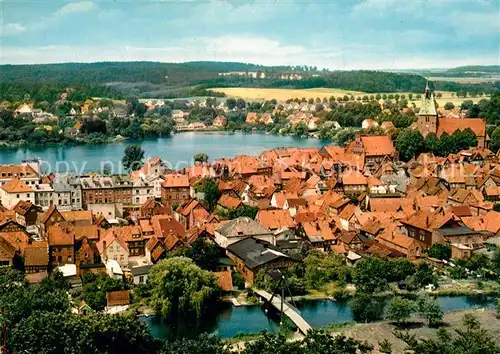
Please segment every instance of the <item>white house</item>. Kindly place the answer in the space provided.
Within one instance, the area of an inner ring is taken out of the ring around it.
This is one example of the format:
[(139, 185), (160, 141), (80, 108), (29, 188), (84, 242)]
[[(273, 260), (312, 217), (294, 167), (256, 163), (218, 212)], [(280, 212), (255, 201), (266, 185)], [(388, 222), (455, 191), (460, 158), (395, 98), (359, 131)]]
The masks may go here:
[(16, 205), (20, 200), (29, 201), (35, 204), (35, 193), (33, 189), (22, 181), (16, 178), (13, 178), (8, 182), (4, 184), (0, 187), (0, 195), (1, 203), (6, 207), (10, 209)]

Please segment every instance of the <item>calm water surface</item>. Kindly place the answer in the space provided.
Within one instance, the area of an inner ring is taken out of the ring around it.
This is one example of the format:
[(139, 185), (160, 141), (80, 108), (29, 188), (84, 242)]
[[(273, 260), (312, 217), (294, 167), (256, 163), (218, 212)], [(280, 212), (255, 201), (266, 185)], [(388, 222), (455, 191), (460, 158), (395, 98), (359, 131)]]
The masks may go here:
[(60, 172), (71, 171), (85, 172), (92, 171), (100, 171), (103, 161), (111, 161), (115, 167), (114, 173), (120, 173), (117, 166), (121, 166), (121, 161), (125, 147), (132, 144), (140, 144), (145, 152), (145, 157), (158, 156), (169, 163), (174, 167), (181, 168), (190, 164), (194, 154), (202, 152), (208, 154), (211, 160), (223, 157), (232, 157), (243, 154), (252, 155), (257, 155), (265, 150), (280, 147), (321, 147), (326, 143), (316, 139), (307, 139), (287, 136), (253, 133), (249, 134), (239, 133), (189, 133), (176, 134), (165, 138), (149, 139), (137, 142), (127, 141), (120, 143), (93, 145), (84, 145), (64, 146), (58, 145), (30, 148), (8, 148), (0, 149), (0, 164), (16, 164), (23, 160), (38, 157), (45, 161), (43, 168), (52, 172), (56, 170)]
[[(187, 335), (192, 336), (204, 332), (217, 332), (221, 338), (229, 338), (241, 334), (257, 333), (263, 330), (273, 332), (278, 331), (279, 315), (275, 313), (268, 317), (260, 306), (240, 307), (233, 307), (229, 305), (223, 305), (218, 314), (210, 317), (196, 328), (192, 323), (180, 323), (175, 326), (167, 325), (156, 317), (140, 317), (147, 324), (153, 336), (160, 338), (170, 338)], [(325, 326), (332, 323), (340, 323), (353, 321), (351, 309), (347, 303), (334, 302), (327, 300), (307, 301), (297, 303), (297, 307), (306, 321), (314, 328)], [(472, 296), (448, 297), (444, 296), (437, 299), (444, 312), (449, 312), (478, 307), (485, 308), (494, 307), (495, 297)]]

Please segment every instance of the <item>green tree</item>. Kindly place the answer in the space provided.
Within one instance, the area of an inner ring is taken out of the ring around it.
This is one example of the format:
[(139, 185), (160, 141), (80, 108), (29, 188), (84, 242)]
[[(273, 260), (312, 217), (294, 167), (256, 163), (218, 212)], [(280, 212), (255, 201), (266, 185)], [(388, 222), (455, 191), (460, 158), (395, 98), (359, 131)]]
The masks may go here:
[(428, 296), (423, 296), (418, 299), (417, 303), (418, 303), (419, 314), (426, 320), (429, 327), (433, 327), (443, 320), (444, 313), (439, 304), (437, 300)]
[(113, 279), (105, 274), (86, 273), (82, 280), (83, 290), (83, 298), (92, 309), (98, 311), (104, 310), (106, 303), (106, 292), (121, 290), (126, 290), (128, 287), (126, 283), (120, 280)]
[(125, 148), (124, 155), (122, 159), (122, 163), (125, 169), (134, 171), (140, 169), (142, 165), (142, 160), (144, 156), (144, 152), (140, 145), (130, 145)]
[(218, 200), (220, 196), (220, 192), (218, 188), (217, 184), (214, 179), (209, 178), (205, 178), (202, 182), (202, 191), (204, 194), (204, 200), (207, 207), (209, 211), (213, 211), (215, 208), (217, 204)]
[(236, 99), (232, 98), (228, 98), (225, 103), (227, 108), (231, 110), (235, 108), (236, 108)]
[(403, 161), (407, 161), (424, 151), (425, 144), (424, 143), (424, 139), (421, 133), (417, 130), (410, 129), (406, 129), (398, 134), (396, 141), (396, 147), (399, 152), (400, 157)]
[(451, 110), (455, 108), (455, 105), (451, 102), (446, 102), (444, 105), (444, 109), (447, 110)]
[(243, 205), (237, 209), (231, 210), (229, 211), (227, 216), (229, 220), (230, 219), (235, 219), (239, 217), (248, 217), (254, 220), (259, 210), (258, 206)]
[(185, 255), (194, 261), (196, 265), (205, 270), (214, 271), (216, 270), (219, 263), (220, 258), (224, 256), (224, 253), (220, 251), (219, 247), (213, 243), (207, 241), (201, 238), (199, 238), (187, 249)]
[(349, 281), (351, 277), (350, 271), (350, 267), (347, 266), (343, 257), (333, 253), (329, 253), (310, 251), (304, 260), (305, 270), (304, 279), (309, 289), (319, 289), (329, 282), (334, 281), (340, 281), (341, 283), (345, 283)]
[(440, 154), (440, 141), (438, 137), (433, 133), (429, 133), (426, 137), (424, 142), (425, 146), (425, 151), (430, 152), (436, 155)]
[(235, 354), (229, 350), (228, 345), (222, 341), (219, 337), (205, 333), (193, 339), (189, 338), (181, 338), (174, 341), (166, 341), (158, 354), (233, 354)]
[(406, 351), (421, 354), (495, 354), (500, 352), (500, 348), (495, 343), (493, 339), (486, 330), (481, 328), (478, 321), (472, 315), (465, 315), (463, 321), (464, 328), (455, 329), (455, 335), (453, 336), (447, 331), (441, 328), (437, 333), (437, 339), (428, 338), (418, 339), (415, 335), (408, 332), (396, 331), (394, 333), (396, 337), (407, 344)]
[(164, 318), (179, 315), (196, 315), (199, 319), (210, 308), (214, 305), (218, 298), (219, 288), (217, 281), (213, 274), (198, 267), (191, 259), (184, 257), (173, 257), (161, 261), (152, 267), (147, 281), (151, 284), (151, 303), (158, 315)]
[(208, 162), (209, 158), (209, 156), (205, 153), (199, 153), (195, 155), (194, 156), (193, 158), (195, 162), (205, 163)]
[(353, 275), (353, 280), (356, 285), (356, 290), (362, 293), (372, 294), (376, 291), (385, 289), (387, 286), (387, 279), (388, 269), (387, 264), (384, 260), (374, 257), (364, 257), (355, 264)]
[(308, 129), (307, 125), (303, 122), (299, 122), (293, 129), (294, 135), (299, 136), (303, 136), (307, 135)]
[(443, 260), (447, 260), (451, 258), (451, 246), (449, 243), (445, 242), (441, 242), (433, 245), (431, 247), (428, 252), (428, 255), (431, 257)]
[(264, 333), (264, 335), (256, 340), (245, 344), (245, 348), (239, 353), (242, 354), (337, 354), (354, 354), (359, 353), (363, 354), (371, 353), (374, 347), (366, 342), (363, 342), (341, 335), (332, 336), (327, 332), (320, 330), (310, 330), (307, 334), (303, 341), (289, 341), (287, 337), (282, 333), (274, 334)]
[(370, 322), (377, 321), (382, 319), (384, 314), (385, 300), (384, 298), (377, 298), (367, 294), (357, 293), (355, 297), (349, 302), (351, 310), (352, 311), (354, 320), (358, 322)]
[(499, 150), (500, 148), (500, 126), (498, 127), (496, 127), (491, 135), (491, 139), (490, 146), (491, 150), (495, 152)]
[(400, 324), (404, 323), (409, 318), (417, 311), (417, 307), (416, 303), (412, 300), (400, 297), (396, 297), (389, 303), (386, 315), (387, 319), (388, 319), (397, 323)]

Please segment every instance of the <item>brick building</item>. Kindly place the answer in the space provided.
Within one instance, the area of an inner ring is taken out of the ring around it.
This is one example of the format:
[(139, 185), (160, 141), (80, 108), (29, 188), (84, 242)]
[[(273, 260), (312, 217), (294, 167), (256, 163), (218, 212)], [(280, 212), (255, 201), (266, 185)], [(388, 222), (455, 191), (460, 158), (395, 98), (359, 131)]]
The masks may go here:
[(163, 204), (168, 206), (179, 205), (183, 202), (190, 199), (190, 187), (189, 180), (187, 175), (179, 174), (167, 174), (162, 184), (161, 199)]

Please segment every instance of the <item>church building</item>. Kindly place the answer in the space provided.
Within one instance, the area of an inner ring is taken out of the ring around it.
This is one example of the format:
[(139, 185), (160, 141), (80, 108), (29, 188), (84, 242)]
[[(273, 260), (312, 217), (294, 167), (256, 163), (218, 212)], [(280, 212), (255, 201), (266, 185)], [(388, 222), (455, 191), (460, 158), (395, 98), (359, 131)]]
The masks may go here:
[(486, 132), (486, 121), (482, 118), (445, 118), (438, 117), (434, 96), (427, 84), (422, 102), (422, 105), (418, 114), (416, 126), (423, 136), (426, 137), (429, 133), (433, 133), (439, 137), (444, 133), (451, 135), (458, 130), (465, 130), (468, 128), (474, 132), (478, 140), (478, 148), (487, 148), (489, 145), (489, 138)]

